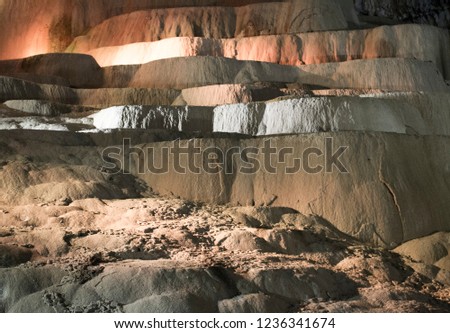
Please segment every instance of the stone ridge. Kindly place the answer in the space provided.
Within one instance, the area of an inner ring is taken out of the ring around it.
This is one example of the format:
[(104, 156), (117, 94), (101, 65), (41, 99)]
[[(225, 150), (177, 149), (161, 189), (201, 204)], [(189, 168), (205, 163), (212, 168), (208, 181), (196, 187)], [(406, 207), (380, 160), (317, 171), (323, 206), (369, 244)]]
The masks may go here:
[(105, 21), (93, 28), (84, 36), (77, 37), (68, 50), (86, 50), (108, 46), (115, 46), (138, 42), (150, 42), (172, 37), (202, 37), (218, 39), (222, 38), (241, 37), (260, 35), (272, 35), (315, 31), (336, 30), (344, 30), (348, 28), (348, 24), (340, 6), (330, 0), (303, 0), (278, 3), (265, 3), (233, 8), (229, 7), (215, 7), (162, 9), (145, 11), (139, 11), (124, 15), (114, 17)]
[[(384, 26), (366, 30), (332, 31), (287, 35), (277, 35), (224, 39), (215, 39), (199, 37), (183, 37), (171, 38), (153, 42), (144, 42), (134, 43), (118, 46), (107, 46), (99, 48), (90, 49), (83, 47), (83, 43), (76, 44), (71, 52), (86, 53), (92, 55), (102, 67), (121, 65), (135, 65), (168, 58), (195, 56), (211, 56), (231, 58), (239, 60), (248, 60), (268, 62), (296, 66), (306, 64), (314, 64), (362, 59), (385, 58), (412, 58), (424, 61), (432, 61), (446, 78), (450, 78), (450, 39), (448, 31), (429, 26), (413, 25), (399, 25), (397, 26)], [(430, 43), (429, 47), (422, 48), (423, 43)]]

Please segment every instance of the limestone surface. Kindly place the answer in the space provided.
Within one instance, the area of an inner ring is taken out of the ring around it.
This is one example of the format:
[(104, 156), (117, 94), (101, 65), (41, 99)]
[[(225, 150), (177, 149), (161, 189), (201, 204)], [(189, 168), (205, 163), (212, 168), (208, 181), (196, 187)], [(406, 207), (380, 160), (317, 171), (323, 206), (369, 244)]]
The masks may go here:
[[(449, 195), (447, 161), (448, 136), (409, 136), (394, 134), (339, 132), (299, 136), (264, 138), (249, 140), (198, 140), (184, 143), (181, 147), (190, 147), (191, 152), (181, 166), (187, 168), (184, 173), (175, 172), (173, 167), (169, 173), (148, 171), (168, 159), (170, 167), (174, 165), (173, 155), (166, 156), (162, 152), (174, 147), (173, 143), (158, 143), (140, 146), (144, 155), (152, 149), (161, 153), (152, 154), (153, 159), (134, 157), (129, 170), (159, 193), (166, 194), (172, 193), (191, 200), (219, 203), (241, 203), (254, 202), (258, 205), (275, 202), (281, 206), (290, 207), (302, 212), (318, 215), (329, 221), (340, 230), (365, 241), (388, 247), (394, 247), (406, 241), (449, 228), (449, 211), (445, 200)], [(189, 165), (202, 166), (207, 156), (194, 153), (196, 148), (218, 154), (218, 159), (206, 160), (215, 163), (205, 170), (189, 169)], [(342, 165), (327, 165), (340, 150)], [(415, 165), (405, 169), (404, 165)], [(415, 192), (419, 186), (421, 193)], [(231, 150), (234, 154), (226, 155)]]
[(446, 1), (404, 0), (117, 0), (0, 0), (0, 239), (0, 312), (13, 313), (219, 313), (450, 312), (450, 111), (450, 42)]
[(166, 107), (158, 106), (154, 107), (138, 106), (126, 106), (122, 107), (118, 106), (103, 110), (91, 116), (95, 127), (102, 130), (107, 129), (151, 129), (172, 130), (182, 132), (191, 132), (196, 131), (209, 133), (212, 132), (213, 114), (212, 108), (204, 107)]
[(91, 56), (79, 54), (60, 54), (56, 53), (36, 56), (19, 60), (0, 61), (0, 71), (3, 75), (8, 74), (14, 75), (23, 73), (37, 77), (41, 75), (65, 79), (71, 87), (78, 88), (100, 88), (102, 81), (102, 73), (100, 68), (96, 61)]
[[(265, 35), (252, 37), (221, 39), (198, 37), (174, 37), (152, 42), (143, 42), (114, 46), (108, 46), (92, 49), (85, 49), (74, 47), (71, 52), (87, 53), (93, 56), (102, 67), (120, 65), (129, 65), (142, 64), (152, 61), (169, 58), (193, 56), (213, 56), (231, 58), (242, 60), (262, 61), (294, 66), (362, 59), (389, 58), (407, 58), (425, 61), (432, 61), (446, 78), (450, 78), (450, 46), (448, 30), (441, 29), (430, 26), (408, 25), (385, 26), (364, 30), (352, 30), (328, 31), (283, 35)], [(421, 47), (426, 43), (430, 43), (428, 48)]]
[[(313, 31), (336, 30), (343, 30), (348, 28), (348, 22), (338, 1), (328, 0), (296, 0), (292, 1), (260, 3), (237, 7), (191, 7), (158, 9), (138, 11), (128, 14), (116, 16), (103, 22), (89, 31), (85, 36), (77, 37), (68, 49), (84, 52), (101, 47), (122, 45), (139, 42), (149, 42), (172, 37), (204, 37), (218, 39), (222, 38), (241, 37), (260, 35), (273, 35), (287, 33), (295, 33)], [(117, 29), (120, 27), (126, 27), (126, 29)]]
[(449, 91), (449, 87), (436, 67), (431, 63), (409, 59), (396, 59), (392, 58), (348, 61), (340, 63), (331, 63), (300, 66), (284, 66), (276, 64), (251, 61), (239, 61), (232, 59), (209, 57), (187, 57), (159, 60), (142, 65), (128, 66), (117, 66), (105, 68), (104, 73), (104, 87), (170, 88), (181, 89), (220, 84), (249, 84), (257, 82), (282, 83), (301, 83), (316, 86), (340, 89), (344, 88), (357, 89), (376, 89), (400, 91)]
[[(255, 136), (347, 131), (387, 132), (405, 134), (436, 135), (450, 135), (450, 128), (442, 128), (450, 123), (449, 114), (445, 107), (419, 110), (414, 103), (405, 103), (392, 98), (384, 99), (382, 94), (376, 98), (346, 97), (322, 97), (295, 99), (287, 99), (276, 101), (217, 106), (214, 110), (214, 131), (245, 134)], [(444, 94), (431, 97), (424, 95), (422, 97), (438, 102), (444, 100), (443, 105), (447, 105), (449, 94)], [(433, 117), (426, 117), (427, 112), (433, 112)], [(291, 120), (287, 123), (285, 119)]]

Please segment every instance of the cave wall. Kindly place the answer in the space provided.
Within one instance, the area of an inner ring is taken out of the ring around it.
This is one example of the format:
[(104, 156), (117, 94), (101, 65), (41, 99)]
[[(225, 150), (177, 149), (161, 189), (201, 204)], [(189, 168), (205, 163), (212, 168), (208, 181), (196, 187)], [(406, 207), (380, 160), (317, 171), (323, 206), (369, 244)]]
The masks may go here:
[(394, 22), (411, 23), (426, 24), (435, 25), (444, 28), (450, 28), (450, 1), (446, 0), (355, 0), (355, 9), (363, 16), (368, 16), (382, 18), (386, 18)]
[[(209, 6), (243, 6), (251, 4), (277, 2), (281, 4), (288, 2), (293, 3), (292, 8), (299, 9), (307, 2), (311, 6), (321, 6), (318, 1), (304, 0), (273, 1), (268, 0), (113, 0), (0, 0), (0, 20), (2, 27), (0, 31), (0, 59), (8, 59), (21, 58), (43, 53), (64, 51), (76, 37), (89, 34), (90, 30), (110, 18), (117, 16), (142, 10), (163, 8)], [(348, 28), (359, 28), (358, 13), (364, 24), (376, 25), (402, 23), (413, 23), (430, 24), (445, 28), (450, 27), (450, 0), (402, 0), (398, 1), (390, 0), (340, 0), (333, 6), (338, 11), (342, 11), (348, 23)], [(224, 22), (229, 18), (224, 17)]]

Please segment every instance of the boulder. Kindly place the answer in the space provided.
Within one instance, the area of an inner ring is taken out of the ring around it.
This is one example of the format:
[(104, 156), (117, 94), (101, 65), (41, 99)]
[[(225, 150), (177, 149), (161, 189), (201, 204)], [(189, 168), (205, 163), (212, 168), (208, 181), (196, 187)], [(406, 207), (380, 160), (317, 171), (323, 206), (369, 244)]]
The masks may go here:
[(245, 230), (237, 230), (230, 232), (224, 232), (218, 235), (217, 235), (215, 243), (219, 246), (223, 247), (229, 251), (238, 252), (273, 252), (271, 247), (269, 245), (264, 239), (257, 237), (249, 231)]
[[(0, 295), (3, 295), (0, 299), (0, 308), (5, 312), (9, 312), (16, 302), (25, 297), (45, 289), (60, 282), (63, 277), (67, 275), (67, 272), (60, 268), (52, 267), (38, 268), (11, 268), (7, 269), (3, 268), (0, 269)], [(29, 312), (39, 311), (39, 306), (36, 302), (29, 305), (28, 308)]]
[[(131, 261), (118, 265), (106, 265), (104, 272), (86, 283), (83, 288), (86, 289), (94, 289), (102, 299), (113, 300), (121, 304), (132, 304), (147, 297), (168, 294), (190, 294), (195, 295), (194, 299), (200, 300), (206, 304), (214, 304), (214, 306), (208, 306), (209, 311), (217, 311), (217, 302), (222, 299), (229, 298), (235, 296), (234, 291), (229, 289), (226, 283), (211, 273), (204, 269), (192, 268), (179, 268), (175, 267), (176, 263), (172, 262), (163, 263), (164, 261), (144, 264), (138, 261)], [(152, 307), (157, 311), (163, 311), (164, 308)], [(161, 304), (168, 302), (160, 298)]]
[(418, 0), (401, 0), (397, 1), (389, 0), (356, 0), (355, 7), (360, 15), (361, 20), (371, 23), (402, 22), (411, 22), (435, 25), (445, 28), (450, 27), (450, 10), (448, 2), (445, 0), (430, 1)]
[(257, 294), (253, 294), (241, 295), (234, 298), (220, 301), (218, 306), (221, 313), (287, 313), (290, 307), (290, 304), (281, 298), (274, 296), (265, 295), (261, 293)]
[[(248, 227), (255, 228), (271, 228), (282, 221), (283, 216), (296, 213), (294, 209), (279, 207), (239, 207), (237, 208), (231, 208), (226, 211), (234, 220), (236, 222)], [(274, 201), (277, 199), (275, 197), (271, 199)], [(268, 202), (264, 204), (272, 204)]]

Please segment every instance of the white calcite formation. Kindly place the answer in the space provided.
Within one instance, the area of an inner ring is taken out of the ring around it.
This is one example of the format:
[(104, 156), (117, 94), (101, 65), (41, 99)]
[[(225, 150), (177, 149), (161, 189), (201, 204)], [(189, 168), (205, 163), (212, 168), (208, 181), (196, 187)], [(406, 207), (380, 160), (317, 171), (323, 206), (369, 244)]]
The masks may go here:
[(159, 129), (172, 130), (182, 132), (198, 131), (207, 132), (211, 132), (212, 126), (212, 118), (213, 116), (212, 109), (207, 107), (169, 107), (157, 106), (153, 107), (145, 106), (118, 106), (105, 109), (91, 116), (95, 127), (102, 130), (107, 129)]
[(450, 94), (380, 94), (375, 97), (368, 96), (287, 98), (276, 101), (222, 105), (214, 108), (202, 107), (188, 107), (168, 106), (164, 107), (138, 106), (119, 106), (105, 109), (91, 116), (94, 126), (100, 130), (111, 129), (165, 129), (187, 132), (191, 131), (233, 133), (257, 136), (313, 133), (326, 132), (355, 131), (382, 132), (419, 135), (450, 135), (450, 115), (446, 108)]
[(64, 124), (52, 122), (45, 119), (38, 118), (32, 117), (26, 117), (22, 118), (0, 118), (0, 130), (4, 131), (5, 130), (28, 130), (51, 131), (68, 131), (68, 128)]
[[(326, 132), (349, 131), (388, 132), (403, 134), (436, 135), (450, 135), (450, 114), (445, 107), (437, 107), (432, 110), (433, 117), (426, 116), (427, 110), (419, 110), (415, 104), (395, 99), (384, 99), (382, 94), (377, 98), (343, 97), (320, 97), (296, 99), (289, 99), (277, 101), (218, 106), (214, 110), (214, 131), (245, 134), (255, 136)], [(444, 94), (429, 99), (439, 101), (443, 97), (447, 105), (450, 95)]]

